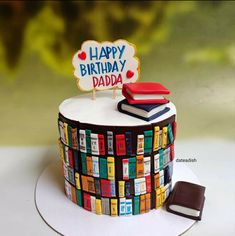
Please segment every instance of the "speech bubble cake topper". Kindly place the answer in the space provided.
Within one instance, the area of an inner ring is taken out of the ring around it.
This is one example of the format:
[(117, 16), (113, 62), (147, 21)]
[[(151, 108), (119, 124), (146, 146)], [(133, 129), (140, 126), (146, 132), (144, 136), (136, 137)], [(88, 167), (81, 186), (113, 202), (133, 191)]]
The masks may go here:
[(135, 45), (134, 45), (124, 40), (121, 39), (114, 42), (99, 42), (91, 40), (86, 41), (82, 44), (81, 48), (73, 57), (72, 63), (75, 69), (74, 74), (77, 79), (77, 84), (78, 88), (84, 91), (93, 91), (93, 99), (95, 96), (95, 91), (97, 90), (114, 89), (114, 95), (116, 88), (122, 88), (122, 85), (126, 83), (136, 82), (139, 78), (139, 59), (135, 55)]

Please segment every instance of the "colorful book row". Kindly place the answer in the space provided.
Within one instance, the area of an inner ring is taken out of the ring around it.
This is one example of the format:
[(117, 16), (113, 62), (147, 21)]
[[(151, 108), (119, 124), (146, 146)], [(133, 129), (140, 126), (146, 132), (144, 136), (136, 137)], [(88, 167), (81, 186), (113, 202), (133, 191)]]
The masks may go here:
[(75, 169), (78, 172), (82, 174), (105, 179), (114, 180), (116, 176), (115, 175), (115, 165), (119, 166), (119, 171), (123, 180), (139, 178), (150, 175), (151, 173), (151, 162), (154, 166), (154, 173), (161, 171), (168, 163), (174, 159), (174, 144), (172, 144), (165, 149), (161, 149), (155, 154), (149, 156), (139, 155), (135, 157), (126, 158), (122, 158), (90, 156), (84, 153), (80, 153), (64, 145), (59, 141), (60, 152), (61, 160), (68, 166)]
[(108, 155), (125, 156), (148, 154), (159, 149), (164, 148), (169, 144), (173, 142), (175, 138), (176, 128), (176, 122), (169, 124), (161, 129), (157, 126), (150, 130), (146, 130), (141, 134), (133, 135), (132, 131), (128, 131), (122, 134), (116, 134), (112, 131), (108, 131), (104, 134), (91, 133), (93, 132), (88, 129), (77, 129), (76, 127), (72, 127), (66, 123), (60, 120), (58, 120), (59, 131), (62, 142), (68, 146), (74, 149), (79, 150), (84, 153), (95, 155)]
[(150, 193), (158, 188), (164, 187), (164, 185), (168, 184), (171, 180), (173, 172), (173, 162), (168, 163), (168, 164), (164, 169), (153, 175), (153, 184), (152, 179), (150, 175), (144, 177), (128, 180), (121, 180), (117, 181), (113, 180), (96, 178), (91, 176), (83, 175), (77, 172), (74, 172), (74, 169), (68, 166), (63, 162), (62, 162), (64, 178), (77, 188), (77, 189), (94, 194), (98, 196), (107, 197), (111, 198), (112, 197), (125, 197), (136, 196), (141, 195), (146, 193)]
[(67, 197), (75, 203), (87, 210), (99, 215), (103, 214), (105, 215), (118, 216), (123, 216), (136, 215), (146, 213), (152, 209), (161, 207), (168, 197), (171, 191), (171, 183), (169, 183), (165, 186), (156, 189), (152, 194), (148, 193), (142, 195), (129, 198), (122, 197), (118, 199), (114, 198), (106, 198), (104, 197), (98, 198), (94, 196), (77, 189), (73, 186), (65, 179), (65, 192)]

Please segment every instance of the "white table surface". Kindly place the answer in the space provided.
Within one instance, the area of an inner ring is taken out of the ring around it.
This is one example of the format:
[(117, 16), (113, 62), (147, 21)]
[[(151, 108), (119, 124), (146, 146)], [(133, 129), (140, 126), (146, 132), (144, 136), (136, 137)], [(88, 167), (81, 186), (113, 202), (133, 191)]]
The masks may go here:
[[(196, 158), (198, 162), (188, 163), (187, 164), (199, 178), (202, 185), (206, 186), (206, 200), (203, 213), (202, 221), (198, 222), (184, 234), (185, 236), (206, 235), (235, 235), (235, 146), (235, 142), (231, 141), (215, 139), (193, 139), (191, 140), (177, 141), (175, 145), (176, 158)], [(1, 235), (35, 235), (59, 235), (49, 227), (41, 218), (36, 209), (34, 202), (34, 191), (36, 182), (39, 175), (48, 164), (58, 159), (58, 152), (56, 147), (0, 147), (0, 229)]]

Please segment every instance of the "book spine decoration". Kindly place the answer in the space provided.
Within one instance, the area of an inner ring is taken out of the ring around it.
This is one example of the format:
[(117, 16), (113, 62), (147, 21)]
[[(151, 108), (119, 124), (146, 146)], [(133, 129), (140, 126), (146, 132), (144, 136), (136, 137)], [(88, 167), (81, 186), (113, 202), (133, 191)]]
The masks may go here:
[(116, 137), (116, 152), (117, 156), (127, 155), (126, 154), (126, 148), (125, 139), (125, 135), (123, 134), (117, 134)]
[(85, 130), (86, 138), (87, 152), (87, 153), (91, 154), (91, 130)]
[(107, 131), (107, 137), (108, 151), (109, 156), (110, 155), (114, 155), (113, 142), (113, 132), (111, 131)]
[(120, 130), (125, 130), (123, 127), (119, 130), (108, 127), (103, 129), (99, 132), (91, 125), (81, 126), (86, 128), (81, 129), (79, 123), (65, 119), (58, 118), (58, 128), (60, 136), (58, 144), (64, 179), (65, 193), (70, 200), (87, 210), (99, 215), (103, 214), (113, 216), (125, 216), (141, 214), (148, 212), (152, 209), (161, 207), (169, 196), (171, 191), (171, 185), (173, 169), (174, 151), (174, 142), (176, 134), (176, 123), (173, 117), (168, 123), (164, 121), (164, 127), (158, 124), (150, 126), (141, 132), (137, 133), (136, 129), (128, 127), (128, 131), (121, 133)]
[(128, 155), (132, 155), (132, 133), (130, 132), (126, 132), (125, 134), (126, 148), (126, 154)]

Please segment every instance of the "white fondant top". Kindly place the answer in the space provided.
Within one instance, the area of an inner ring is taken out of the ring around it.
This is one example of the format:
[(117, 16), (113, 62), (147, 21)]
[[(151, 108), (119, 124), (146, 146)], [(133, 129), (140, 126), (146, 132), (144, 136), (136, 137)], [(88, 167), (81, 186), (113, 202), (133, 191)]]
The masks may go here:
[(162, 121), (176, 114), (176, 109), (173, 103), (168, 103), (169, 111), (161, 116), (149, 122), (125, 114), (118, 111), (117, 106), (118, 102), (124, 98), (119, 90), (116, 91), (116, 99), (113, 99), (112, 96), (113, 91), (109, 90), (103, 91), (96, 91), (96, 99), (92, 101), (92, 94), (90, 93), (77, 96), (67, 99), (62, 102), (59, 107), (59, 112), (65, 117), (71, 120), (78, 121), (82, 123), (86, 123), (98, 125), (117, 126), (139, 126)]

